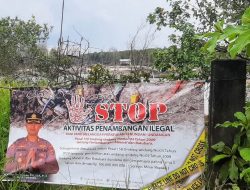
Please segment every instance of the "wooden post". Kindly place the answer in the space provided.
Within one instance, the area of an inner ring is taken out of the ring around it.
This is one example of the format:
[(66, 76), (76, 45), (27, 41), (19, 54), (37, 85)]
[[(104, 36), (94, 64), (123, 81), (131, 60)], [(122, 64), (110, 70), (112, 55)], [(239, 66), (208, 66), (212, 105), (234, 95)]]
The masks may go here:
[(243, 60), (216, 60), (212, 62), (211, 69), (210, 99), (209, 100), (209, 117), (208, 140), (209, 145), (208, 154), (208, 160), (209, 164), (208, 173), (209, 175), (207, 179), (209, 189), (214, 189), (214, 185), (216, 177), (218, 173), (218, 168), (214, 167), (210, 162), (215, 153), (211, 148), (212, 145), (222, 141), (229, 145), (233, 145), (233, 138), (236, 131), (237, 130), (233, 129), (215, 128), (215, 124), (222, 123), (225, 121), (234, 121), (234, 113), (238, 111), (242, 111), (245, 104), (246, 77), (246, 62)]

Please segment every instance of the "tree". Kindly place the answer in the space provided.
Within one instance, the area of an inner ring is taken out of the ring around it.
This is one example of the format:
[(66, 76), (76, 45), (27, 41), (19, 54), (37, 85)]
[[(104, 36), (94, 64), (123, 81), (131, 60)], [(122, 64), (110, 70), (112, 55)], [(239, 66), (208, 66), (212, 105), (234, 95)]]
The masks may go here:
[(35, 67), (41, 77), (45, 78), (48, 83), (50, 84), (54, 84), (59, 83), (59, 80), (64, 82), (65, 83), (73, 81), (75, 81), (73, 78), (74, 73), (72, 73), (69, 71), (73, 64), (72, 58), (64, 55), (61, 55), (59, 61), (58, 51), (55, 49), (51, 49), (49, 53), (41, 55), (37, 61), (36, 62)]
[(26, 69), (30, 69), (36, 60), (44, 53), (44, 48), (42, 48), (42, 44), (48, 39), (49, 31), (50, 33), (51, 28), (46, 25), (47, 24), (41, 25), (37, 24), (34, 17), (27, 21), (23, 21), (18, 18), (11, 19), (10, 17), (0, 19), (0, 74), (3, 76), (13, 76), (17, 70), (22, 69), (23, 72)]
[[(163, 56), (165, 51), (165, 59), (170, 60), (171, 65), (178, 74), (171, 78), (178, 79), (183, 79), (182, 75), (187, 77), (186, 73), (190, 72), (190, 78), (196, 77), (196, 74), (192, 75), (192, 70), (198, 68), (202, 69), (202, 75), (198, 76), (198, 78), (206, 78), (207, 74), (204, 75), (208, 69), (211, 58), (215, 58), (216, 54), (212, 55), (209, 55), (200, 51), (200, 47), (206, 42), (203, 39), (197, 40), (194, 34), (212, 31), (214, 25), (218, 20), (223, 19), (234, 24), (239, 22), (240, 14), (244, 12), (245, 7), (250, 4), (249, 0), (230, 1), (220, 0), (197, 0), (193, 1), (187, 0), (167, 0), (170, 6), (170, 10), (168, 11), (161, 7), (157, 7), (153, 13), (148, 16), (148, 21), (152, 24), (156, 24), (159, 29), (166, 26), (174, 29), (180, 32), (180, 35), (171, 35), (170, 38), (176, 49), (173, 53), (173, 46), (167, 51), (165, 50), (161, 52)], [(170, 64), (163, 60), (161, 61), (155, 56), (155, 66), (160, 70), (168, 68), (170, 69)], [(225, 53), (225, 48), (221, 47), (221, 53)], [(180, 65), (184, 65), (181, 68)]]
[(187, 23), (186, 28), (181, 36), (173, 35), (170, 36), (171, 41), (172, 41), (176, 44), (171, 46), (168, 48), (156, 50), (153, 55), (154, 59), (154, 63), (156, 68), (161, 71), (167, 71), (167, 78), (176, 80), (179, 79), (183, 80), (194, 79), (207, 79), (209, 76), (209, 71), (208, 73), (210, 67), (208, 63), (209, 63), (212, 57), (206, 54), (200, 50), (203, 45), (203, 42), (194, 38), (195, 33), (192, 25), (188, 24)]
[(103, 66), (99, 64), (98, 64), (91, 66), (88, 78), (87, 77), (87, 82), (90, 84), (100, 84), (98, 85), (107, 84), (114, 83), (115, 79), (114, 76), (113, 76), (110, 74), (108, 69), (107, 69)]
[(90, 45), (89, 41), (77, 32), (80, 36), (80, 41), (78, 42), (74, 41), (70, 41), (69, 38), (64, 42), (61, 38), (57, 49), (52, 49), (49, 54), (43, 57), (36, 66), (37, 69), (42, 76), (48, 80), (49, 85), (57, 86), (61, 86), (79, 84), (84, 82), (86, 78), (87, 69), (87, 65), (89, 61), (89, 55), (88, 57)]
[(241, 15), (243, 14), (246, 7), (250, 6), (250, 0), (227, 0), (229, 1), (221, 0), (193, 0), (195, 1), (187, 0), (166, 0), (170, 6), (170, 12), (161, 7), (157, 7), (154, 12), (149, 15), (148, 19), (150, 23), (156, 23), (159, 29), (162, 27), (167, 26), (182, 31), (182, 26), (187, 23), (191, 23), (190, 21), (196, 21), (192, 23), (197, 27), (195, 27), (195, 31), (204, 32), (211, 31), (215, 23), (220, 20), (225, 20), (225, 22), (232, 23), (239, 22)]
[(226, 50), (232, 58), (236, 58), (236, 57), (250, 61), (250, 7), (248, 8), (247, 8), (242, 16), (240, 24), (230, 25), (224, 26), (224, 21), (219, 21), (215, 24), (214, 28), (214, 32), (209, 32), (201, 36), (204, 38), (207, 38), (208, 40), (206, 44), (204, 45), (204, 49), (211, 53), (215, 52), (215, 50), (220, 51), (221, 45), (225, 45), (227, 48)]
[[(131, 64), (133, 67), (134, 71), (140, 70), (139, 71), (143, 70), (143, 66), (149, 65), (150, 55), (150, 51), (149, 47), (150, 47), (155, 38), (155, 30), (152, 30), (152, 26), (148, 28), (146, 24), (141, 24), (137, 29), (135, 33), (135, 34), (132, 35), (131, 38), (128, 43), (129, 55), (130, 61), (131, 59)], [(137, 68), (138, 66), (138, 70)]]

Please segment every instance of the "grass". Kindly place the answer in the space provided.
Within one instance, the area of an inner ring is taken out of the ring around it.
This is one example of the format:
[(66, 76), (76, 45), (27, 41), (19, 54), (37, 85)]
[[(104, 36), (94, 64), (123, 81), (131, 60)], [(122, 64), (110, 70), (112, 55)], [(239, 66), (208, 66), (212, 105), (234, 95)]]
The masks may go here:
[[(9, 131), (10, 121), (9, 122), (10, 114), (10, 90), (6, 89), (0, 88), (0, 190), (111, 190), (111, 188), (86, 187), (78, 186), (55, 185), (41, 184), (34, 184), (21, 182), (16, 180), (14, 181), (5, 182), (4, 179), (3, 171), (5, 160), (5, 153), (7, 148)], [(4, 82), (0, 81), (0, 87), (22, 87), (27, 86), (27, 84), (21, 83), (11, 82), (13, 83)]]

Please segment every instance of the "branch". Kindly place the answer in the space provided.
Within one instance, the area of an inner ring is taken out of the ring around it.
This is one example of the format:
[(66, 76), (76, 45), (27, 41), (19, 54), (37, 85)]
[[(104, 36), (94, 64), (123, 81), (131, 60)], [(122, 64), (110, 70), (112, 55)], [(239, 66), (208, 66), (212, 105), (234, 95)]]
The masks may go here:
[(250, 58), (245, 57), (241, 54), (239, 54), (236, 56), (244, 60), (246, 60), (249, 64), (250, 62)]
[[(216, 46), (215, 50), (219, 52), (228, 53), (227, 48), (222, 46)], [(246, 60), (248, 62), (250, 62), (250, 58), (246, 57), (241, 54), (238, 54), (237, 57), (241, 59)]]
[(198, 0), (196, 0), (196, 2), (200, 10), (201, 11), (199, 11), (202, 16), (210, 25), (211, 28), (211, 21), (209, 20), (208, 19), (204, 14), (200, 4)]

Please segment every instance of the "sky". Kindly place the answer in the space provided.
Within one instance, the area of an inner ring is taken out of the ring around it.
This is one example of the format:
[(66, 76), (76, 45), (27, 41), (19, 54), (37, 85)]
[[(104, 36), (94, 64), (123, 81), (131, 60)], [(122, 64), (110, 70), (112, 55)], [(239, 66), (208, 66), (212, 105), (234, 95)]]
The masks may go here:
[[(145, 34), (149, 31), (153, 32), (157, 28), (153, 25), (150, 25), (146, 23), (147, 15), (152, 12), (158, 6), (167, 8), (166, 0), (65, 0), (63, 30), (63, 36), (64, 40), (68, 38), (72, 41), (79, 42), (81, 37), (82, 36), (88, 40), (90, 44), (90, 46), (96, 49), (96, 51), (107, 51), (111, 49), (123, 50), (128, 49), (131, 40), (140, 26), (146, 24), (146, 27), (140, 33), (136, 43), (136, 48), (140, 50), (145, 39)], [(60, 34), (61, 9), (62, 5), (62, 0), (0, 0), (1, 4), (0, 9), (0, 17), (4, 17), (8, 16), (13, 17), (17, 16), (24, 20), (29, 20), (33, 14), (39, 24), (46, 23), (53, 28), (46, 46), (50, 48), (56, 47)], [(170, 45), (168, 38), (169, 34), (175, 32), (167, 28), (165, 28), (156, 32), (154, 41), (149, 46), (150, 48), (157, 47), (166, 47)]]

